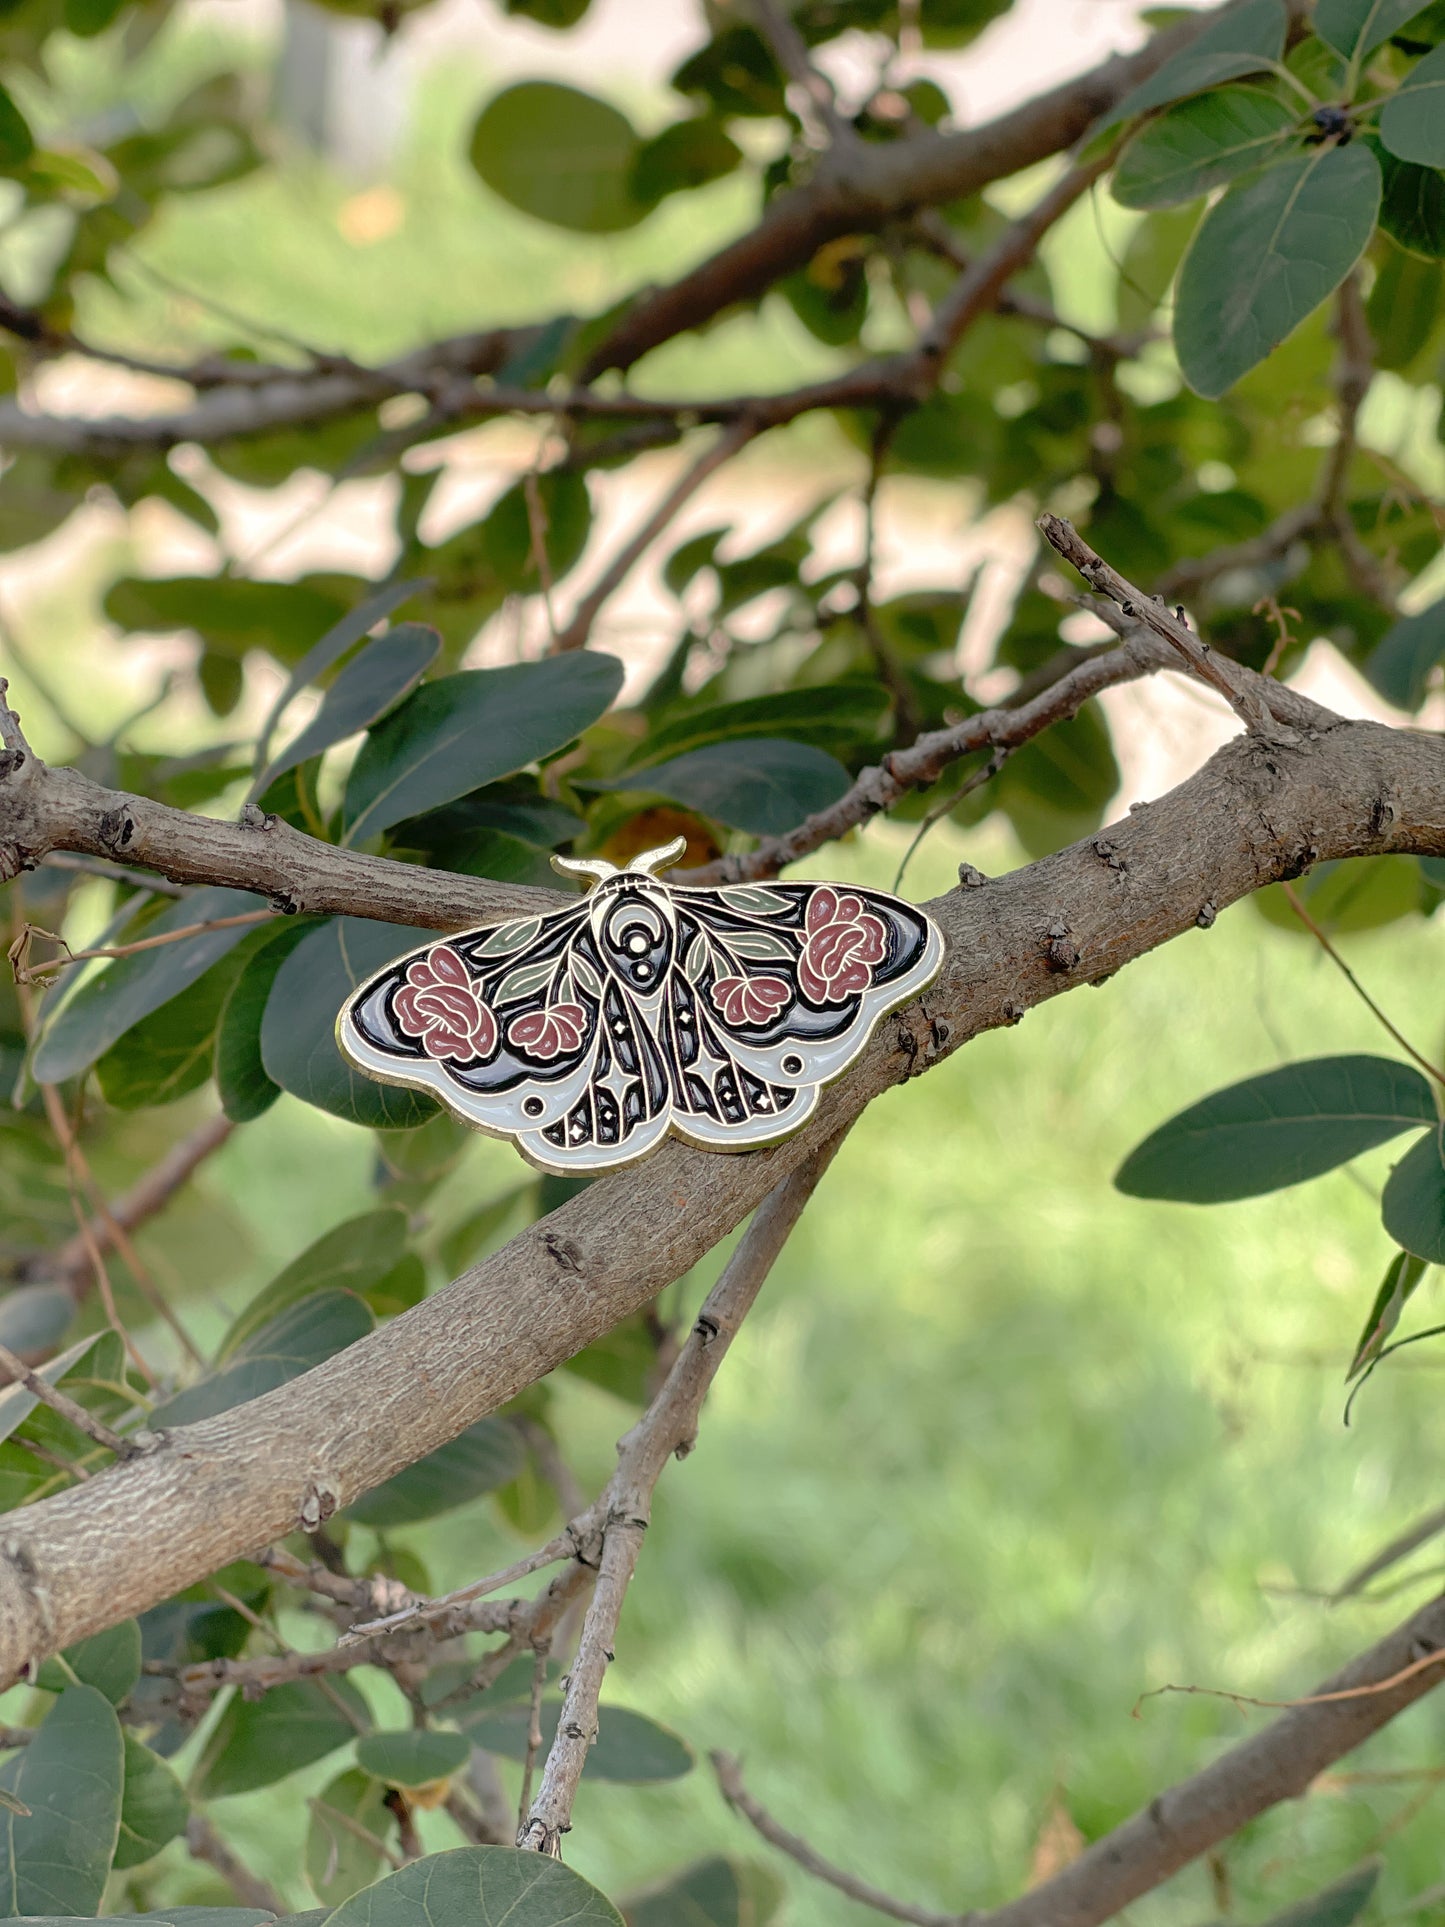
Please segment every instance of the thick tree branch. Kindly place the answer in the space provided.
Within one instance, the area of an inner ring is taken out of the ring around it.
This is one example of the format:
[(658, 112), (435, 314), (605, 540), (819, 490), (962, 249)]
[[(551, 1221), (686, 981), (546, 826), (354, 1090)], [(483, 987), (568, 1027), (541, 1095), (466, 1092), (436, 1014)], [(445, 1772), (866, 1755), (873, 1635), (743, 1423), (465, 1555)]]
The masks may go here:
[(872, 232), (922, 207), (962, 199), (1077, 142), (1098, 117), (1201, 32), (1213, 15), (1205, 11), (1157, 35), (1132, 56), (1118, 56), (982, 127), (948, 135), (923, 132), (890, 144), (853, 144), (834, 150), (807, 185), (776, 197), (757, 226), (670, 285), (643, 295), (593, 355), (582, 376), (588, 382), (609, 368), (627, 369), (649, 351), (682, 332), (698, 328), (729, 307), (757, 298), (776, 281), (807, 262), (828, 242), (847, 234)]
[[(1028, 1008), (1079, 984), (1096, 982), (1247, 893), (1323, 860), (1398, 851), (1445, 855), (1445, 741), (1419, 732), (1341, 721), (1280, 745), (1240, 736), (1177, 789), (1092, 838), (982, 887), (953, 892), (929, 905), (947, 939), (944, 969), (924, 1000), (887, 1019), (849, 1075), (824, 1092), (816, 1117), (791, 1140), (741, 1157), (717, 1157), (676, 1143), (592, 1186), (455, 1282), (338, 1356), (263, 1398), (171, 1433), (153, 1453), (14, 1515), (0, 1544), (0, 1681), (57, 1647), (159, 1601), (244, 1552), (319, 1521), (496, 1408), (650, 1299), (697, 1260), (876, 1095), (945, 1057), (979, 1031), (1016, 1022)], [(382, 866), (398, 887), (387, 913), (412, 920), (421, 893), (443, 881), (403, 865)]]
[(1098, 1927), (1254, 1818), (1282, 1801), (1304, 1795), (1318, 1774), (1354, 1749), (1445, 1680), (1445, 1665), (1424, 1667), (1387, 1691), (1359, 1691), (1389, 1680), (1445, 1646), (1445, 1595), (1440, 1595), (1259, 1732), (1226, 1751), (1201, 1772), (1165, 1791), (1134, 1817), (1096, 1841), (1064, 1870), (1012, 1902), (994, 1910), (943, 1913), (904, 1903), (824, 1860), (809, 1843), (783, 1826), (746, 1791), (736, 1760), (725, 1754), (712, 1755), (721, 1790), (731, 1805), (763, 1836), (813, 1874), (875, 1910), (922, 1927)]

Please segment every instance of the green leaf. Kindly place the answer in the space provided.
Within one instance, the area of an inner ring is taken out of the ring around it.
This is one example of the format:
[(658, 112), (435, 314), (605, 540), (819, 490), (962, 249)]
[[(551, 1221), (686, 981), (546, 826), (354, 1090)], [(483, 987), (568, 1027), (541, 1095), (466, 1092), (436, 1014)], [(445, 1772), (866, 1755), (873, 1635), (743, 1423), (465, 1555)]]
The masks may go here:
[(305, 649), (308, 639), (342, 620), (351, 599), (329, 583), (280, 582), (219, 575), (215, 577), (121, 578), (106, 593), (103, 604), (107, 618), (125, 630), (149, 632), (197, 631), (209, 646), (239, 655), (252, 648), (266, 649), (288, 660)]
[[(1331, 936), (1378, 928), (1421, 911), (1421, 874), (1417, 860), (1402, 855), (1322, 862), (1293, 886), (1314, 921)], [(1255, 910), (1270, 922), (1305, 940), (1310, 935), (1279, 885), (1257, 892), (1251, 900)]]
[(628, 1403), (645, 1406), (654, 1390), (651, 1381), (660, 1359), (657, 1329), (644, 1312), (635, 1313), (609, 1330), (605, 1335), (564, 1361), (562, 1368), (596, 1385)]
[(832, 755), (808, 745), (783, 739), (753, 738), (710, 744), (642, 770), (607, 781), (593, 781), (580, 787), (658, 795), (715, 818), (729, 826), (756, 834), (777, 834), (793, 828), (810, 815), (837, 801), (850, 787), (849, 773)]
[(109, 1701), (93, 1687), (81, 1685), (64, 1690), (27, 1746), (0, 1766), (0, 1787), (30, 1810), (28, 1818), (0, 1808), (0, 1918), (14, 1918), (53, 1913), (94, 1917), (98, 1910), (118, 1840), (124, 1777), (124, 1751), (120, 1725)]
[(403, 820), (452, 801), (564, 747), (605, 713), (620, 690), (624, 670), (616, 658), (577, 652), (536, 662), (489, 670), (464, 671), (423, 686), (366, 738), (349, 775), (344, 806), (345, 842), (356, 845)]
[(515, 1430), (503, 1421), (488, 1417), (363, 1496), (346, 1509), (345, 1517), (374, 1528), (383, 1529), (436, 1517), (508, 1482), (520, 1469), (524, 1453)]
[[(61, 1083), (85, 1070), (131, 1028), (195, 982), (215, 963), (254, 932), (255, 926), (242, 925), (208, 931), (117, 959), (80, 986), (48, 1023), (34, 1053), (32, 1071), (38, 1082)], [(263, 900), (252, 893), (208, 886), (175, 903), (143, 927), (147, 937), (265, 908)]]
[(587, 12), (590, 0), (504, 0), (504, 11), (510, 16), (525, 16), (554, 29), (563, 30), (576, 25)]
[(154, 1410), (152, 1423), (163, 1426), (187, 1425), (259, 1397), (294, 1378), (367, 1335), (375, 1325), (370, 1309), (351, 1292), (331, 1289), (302, 1298), (253, 1333), (230, 1356), (228, 1367), (180, 1392)]
[[(1433, 167), (1424, 167), (1396, 159), (1382, 148), (1376, 153), (1382, 164), (1383, 192), (1379, 219), (1381, 227), (1394, 241), (1414, 254), (1436, 262), (1445, 257), (1445, 172)], [(1440, 108), (1445, 114), (1445, 99)]]
[(772, 1870), (751, 1862), (716, 1854), (672, 1874), (642, 1893), (621, 1902), (626, 1927), (766, 1927), (781, 1906), (786, 1890)]
[(100, 33), (110, 26), (126, 4), (126, 0), (65, 0), (64, 17), (66, 29), (80, 37), (90, 37)]
[(1121, 779), (1107, 722), (1095, 708), (1090, 707), (1029, 743), (1007, 761), (993, 787), (996, 801), (1005, 811), (1030, 857), (1041, 857), (1098, 827)]
[(1265, 163), (1288, 136), (1298, 117), (1297, 107), (1278, 91), (1257, 84), (1224, 87), (1184, 102), (1144, 126), (1127, 145), (1115, 169), (1112, 184), (1113, 197), (1126, 207), (1149, 210), (1186, 202)]
[[(94, 1374), (114, 1370), (123, 1357), (123, 1347), (117, 1355), (117, 1334), (105, 1331), (85, 1337), (38, 1368), (38, 1376), (53, 1386), (63, 1386), (73, 1398), (83, 1391), (84, 1383)], [(0, 1442), (8, 1438), (38, 1410), (39, 1400), (23, 1386), (11, 1383), (0, 1390)]]
[(364, 1301), (380, 1320), (395, 1316), (419, 1303), (426, 1296), (427, 1277), (425, 1264), (417, 1253), (406, 1253), (390, 1271), (362, 1294)]
[(310, 1803), (310, 1816), (305, 1848), (305, 1877), (318, 1898), (333, 1908), (373, 1881), (386, 1862), (386, 1842), (394, 1824), (394, 1816), (386, 1804), (386, 1787), (368, 1773), (354, 1767), (337, 1776)]
[(1362, 666), (1366, 677), (1386, 699), (1402, 709), (1415, 710), (1424, 699), (1429, 673), (1445, 654), (1445, 596), (1419, 612), (1396, 620)]
[(0, 169), (11, 170), (24, 164), (34, 151), (34, 140), (27, 122), (8, 91), (0, 85)]
[[(600, 1711), (598, 1737), (588, 1753), (585, 1774), (597, 1779), (630, 1784), (650, 1784), (678, 1779), (692, 1770), (694, 1757), (686, 1742), (670, 1730), (627, 1708), (609, 1707)], [(530, 1721), (530, 1702), (520, 1701), (493, 1710), (485, 1697), (474, 1711), (464, 1706), (455, 1715), (474, 1745), (515, 1761), (526, 1759)], [(554, 1739), (562, 1707), (561, 1701), (547, 1701), (541, 1707), (542, 1750), (544, 1755)]]
[(505, 1927), (622, 1927), (621, 1916), (604, 1896), (559, 1860), (509, 1847), (463, 1847), (417, 1860), (349, 1899), (331, 1915), (326, 1927), (458, 1927), (459, 1923), (505, 1922)]
[(628, 766), (632, 771), (705, 744), (741, 738), (786, 738), (840, 754), (875, 741), (887, 712), (887, 696), (872, 679), (790, 690), (692, 710), (650, 731), (642, 749)]
[(165, 1761), (128, 1731), (124, 1736), (124, 1788), (118, 1842), (113, 1864), (117, 1871), (145, 1863), (186, 1828), (190, 1806), (180, 1781)]
[(372, 1733), (357, 1742), (357, 1763), (385, 1784), (405, 1788), (421, 1788), (452, 1777), (466, 1765), (471, 1746), (465, 1736), (455, 1732), (412, 1728), (400, 1731)]
[(1367, 322), (1376, 345), (1375, 365), (1383, 370), (1398, 371), (1406, 370), (1428, 343), (1445, 307), (1445, 260), (1428, 260), (1387, 242), (1367, 304)]
[(1377, 1357), (1397, 1325), (1403, 1309), (1428, 1268), (1424, 1261), (1405, 1251), (1399, 1251), (1390, 1263), (1373, 1302), (1354, 1352), (1347, 1374), (1347, 1381), (1355, 1377)]
[(490, 569), (499, 587), (510, 594), (540, 589), (537, 544), (541, 540), (550, 577), (555, 581), (568, 573), (584, 551), (592, 521), (591, 498), (584, 475), (571, 468), (556, 468), (535, 477), (536, 516), (524, 481), (514, 485), (499, 498), (482, 521), (453, 541), (470, 544), (474, 537), (479, 559)]
[(1382, 108), (1379, 129), (1381, 141), (1397, 158), (1429, 167), (1445, 166), (1445, 43), (1422, 59)]
[(1421, 0), (1318, 0), (1311, 23), (1315, 32), (1346, 59), (1357, 63), (1421, 11)]
[(379, 622), (428, 585), (422, 579), (385, 584), (346, 613), (301, 657), (273, 704), (257, 740), (256, 773), (263, 769), (276, 724), (292, 700), (312, 681), (323, 674)]
[(1119, 122), (1229, 81), (1259, 72), (1282, 57), (1287, 21), (1281, 0), (1247, 0), (1244, 5), (1229, 10), (1115, 106), (1091, 131), (1096, 134)]
[(1438, 1126), (1417, 1140), (1392, 1170), (1382, 1197), (1382, 1217), (1386, 1231), (1406, 1251), (1429, 1264), (1445, 1264), (1445, 1176)]
[(249, 1339), (291, 1305), (312, 1294), (326, 1290), (351, 1292), (361, 1299), (391, 1271), (406, 1250), (407, 1219), (404, 1211), (390, 1206), (346, 1220), (318, 1238), (280, 1272), (234, 1320), (217, 1350), (217, 1364), (226, 1362)]
[(255, 1702), (233, 1695), (208, 1740), (189, 1783), (192, 1796), (209, 1800), (267, 1786), (339, 1749), (371, 1724), (368, 1709), (356, 1687), (339, 1674), (324, 1681), (289, 1682), (273, 1688)]
[(491, 1249), (501, 1232), (514, 1221), (521, 1218), (524, 1205), (535, 1197), (535, 1186), (528, 1181), (479, 1206), (441, 1238), (438, 1255), (448, 1276), (455, 1277)]
[(316, 919), (290, 919), (247, 954), (222, 1007), (216, 1029), (214, 1049), (214, 1073), (223, 1110), (233, 1122), (247, 1122), (263, 1114), (281, 1096), (281, 1088), (266, 1073), (261, 1055), (261, 1030), (265, 1009), (280, 966), (308, 933), (322, 927)]
[(1381, 194), (1380, 166), (1364, 142), (1319, 148), (1279, 162), (1229, 190), (1204, 219), (1185, 258), (1179, 278), (1173, 337), (1182, 372), (1196, 394), (1216, 400), (1260, 362), (1337, 287), (1358, 259), (1373, 231)]
[[(207, 1081), (213, 1070), (220, 1017), (231, 991), (242, 972), (248, 952), (245, 945), (238, 945), (190, 986), (129, 1029), (96, 1063), (95, 1072), (106, 1101), (117, 1109), (130, 1110), (172, 1103)], [(251, 950), (264, 929), (240, 932), (251, 939)]]
[(1372, 1859), (1327, 1888), (1272, 1917), (1263, 1927), (1350, 1927), (1365, 1907), (1379, 1878), (1380, 1863)]
[(469, 149), (470, 162), (485, 184), (512, 206), (547, 223), (581, 233), (611, 233), (636, 225), (650, 209), (633, 193), (632, 180), (641, 145), (631, 123), (615, 107), (577, 89), (554, 82), (525, 81), (506, 88), (486, 105), (473, 128)]
[(438, 631), (414, 622), (398, 626), (367, 643), (335, 678), (311, 722), (274, 758), (258, 781), (262, 789), (292, 768), (377, 722), (415, 687), (442, 647)]
[(707, 114), (675, 123), (636, 147), (630, 185), (632, 197), (647, 209), (673, 193), (695, 190), (736, 170), (744, 156), (720, 120)]
[(1212, 1094), (1159, 1127), (1128, 1156), (1114, 1179), (1118, 1190), (1133, 1196), (1210, 1203), (1261, 1195), (1321, 1174), (1416, 1125), (1433, 1122), (1436, 1114), (1429, 1084), (1413, 1066), (1375, 1056), (1351, 1055), (1308, 1060), (1251, 1078)]
[(18, 1353), (44, 1356), (53, 1351), (73, 1322), (77, 1309), (76, 1300), (65, 1286), (36, 1284), (17, 1288), (7, 1293), (0, 1302), (0, 1344)]
[(348, 1065), (335, 1044), (334, 1027), (341, 1004), (359, 982), (417, 943), (435, 941), (435, 932), (351, 918), (337, 918), (312, 931), (282, 963), (274, 982), (261, 1025), (261, 1058), (266, 1075), (284, 1090), (329, 1113), (375, 1129), (409, 1129), (437, 1114), (435, 1102), (420, 1093), (376, 1082)]
[(129, 1696), (141, 1674), (141, 1631), (136, 1619), (128, 1619), (68, 1648), (43, 1662), (34, 1682), (43, 1690), (56, 1693), (76, 1684), (92, 1686), (117, 1707)]

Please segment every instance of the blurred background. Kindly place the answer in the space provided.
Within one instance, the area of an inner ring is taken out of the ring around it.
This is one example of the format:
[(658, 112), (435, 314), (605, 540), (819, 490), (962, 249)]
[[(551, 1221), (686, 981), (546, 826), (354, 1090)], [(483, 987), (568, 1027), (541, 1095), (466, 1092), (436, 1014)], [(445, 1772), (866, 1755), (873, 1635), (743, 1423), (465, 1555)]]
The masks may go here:
[[(1314, 943), (1244, 904), (1097, 989), (1062, 998), (872, 1107), (850, 1138), (725, 1366), (692, 1458), (666, 1474), (608, 1689), (706, 1748), (740, 1752), (755, 1793), (824, 1852), (892, 1891), (943, 1908), (996, 1903), (1268, 1716), (1210, 1698), (1136, 1698), (1170, 1682), (1272, 1695), (1301, 1690), (1400, 1616), (1418, 1589), (1330, 1606), (1321, 1596), (1439, 1498), (1444, 1353), (1422, 1346), (1385, 1368), (1343, 1425), (1344, 1371), (1388, 1250), (1376, 1203), (1390, 1151), (1282, 1196), (1204, 1211), (1121, 1198), (1109, 1182), (1122, 1156), (1156, 1123), (1210, 1088), (1297, 1056), (1392, 1047)], [(235, 329), (373, 359), (458, 328), (604, 304), (645, 278), (670, 278), (753, 217), (741, 176), (671, 202), (622, 235), (569, 235), (528, 220), (482, 188), (463, 155), (475, 104), (511, 76), (568, 78), (621, 102), (644, 131), (667, 120), (666, 77), (699, 36), (686, 0), (596, 0), (583, 27), (562, 36), (468, 0), (443, 0), (392, 30), (297, 0), (189, 0), (156, 39), (123, 102), (99, 45), (73, 40), (51, 81), (96, 119), (154, 107), (220, 70), (274, 96), (275, 164), (193, 196), (175, 195), (82, 300), (76, 328), (151, 358), (191, 358)], [(175, 461), (220, 517), (213, 537), (152, 496), (129, 514), (102, 497), (2, 564), (0, 652), (36, 749), (64, 758), (76, 726), (101, 741), (193, 654), (178, 636), (114, 636), (99, 601), (115, 576), (205, 573), (225, 559), (262, 580), (337, 567), (379, 579), (394, 559), (394, 478), (340, 481), (303, 468), (281, 488), (250, 487), (193, 449)], [(375, 1140), (286, 1096), (210, 1162), (141, 1246), (198, 1334), (209, 1339), (303, 1245), (374, 1199)], [(1130, 1914), (1140, 1925), (1259, 1913), (1389, 1839), (1395, 1902), (1437, 1880), (1443, 1707), (1430, 1699), (1366, 1752)], [(982, 668), (1029, 555), (1028, 514), (1011, 506), (980, 513), (975, 485), (894, 476), (879, 501), (881, 592), (974, 577), (961, 661)], [(1023, 0), (970, 48), (927, 61), (961, 125), (983, 120), (1145, 35), (1134, 0)], [(659, 1790), (584, 1785), (568, 1858), (613, 1894), (696, 1851), (751, 1845), (702, 1770)], [(751, 547), (865, 467), (828, 420), (777, 433), (697, 497), (669, 539), (727, 521)], [(1105, 697), (1122, 778), (1112, 814), (1182, 778), (1232, 729), (1208, 694), (1160, 678)], [(657, 389), (786, 385), (836, 365), (780, 300), (650, 358)], [(1423, 918), (1340, 938), (1370, 988), (1422, 1050), (1438, 1048), (1442, 931)], [(424, 510), (428, 542), (467, 524), (535, 458), (533, 430), (504, 421), (414, 451), (446, 472)], [(1102, 197), (1080, 203), (1045, 246), (1057, 306), (1081, 324), (1115, 324), (1118, 256), (1135, 219)], [(305, 1795), (330, 1774), (325, 1765), (226, 1804), (227, 1831), (295, 1903)], [(393, 1535), (443, 1589), (518, 1554), (529, 1537), (482, 1500), (462, 1513)], [(35, 373), (37, 404), (87, 414), (160, 410), (182, 396), (160, 379), (58, 357)], [(650, 561), (607, 608), (596, 638), (641, 680), (661, 657), (677, 620)], [(224, 723), (179, 676), (154, 723), (155, 741), (195, 748), (259, 725), (283, 672), (262, 660)], [(562, 1373), (559, 1426), (583, 1486), (601, 1483), (630, 1410), (600, 1388)], [(948, 888), (962, 859), (992, 874), (1026, 860), (1002, 817), (973, 830), (941, 827), (908, 869), (910, 896)], [(438, 1236), (526, 1175), (509, 1148), (477, 1140), (422, 1209)], [(679, 457), (664, 451), (594, 480), (593, 555), (606, 554)], [(95, 1157), (113, 1189), (215, 1103), (203, 1093), (133, 1119)], [(804, 870), (891, 884), (910, 831), (880, 824)], [(1296, 682), (1349, 714), (1393, 714), (1327, 643), (1316, 643)], [(0, 213), (0, 257), (14, 298), (42, 281), (55, 234)], [(780, 1860), (790, 1927), (867, 1917)], [(472, 665), (532, 651), (531, 613), (507, 607), (470, 648)], [(1438, 491), (1445, 462), (1383, 396), (1371, 433), (1415, 455)], [(818, 550), (856, 547), (857, 504), (840, 503)], [(679, 1310), (698, 1301), (717, 1263), (674, 1288)], [(171, 1848), (174, 1899), (193, 1874)], [(847, 42), (828, 50), (846, 86)]]

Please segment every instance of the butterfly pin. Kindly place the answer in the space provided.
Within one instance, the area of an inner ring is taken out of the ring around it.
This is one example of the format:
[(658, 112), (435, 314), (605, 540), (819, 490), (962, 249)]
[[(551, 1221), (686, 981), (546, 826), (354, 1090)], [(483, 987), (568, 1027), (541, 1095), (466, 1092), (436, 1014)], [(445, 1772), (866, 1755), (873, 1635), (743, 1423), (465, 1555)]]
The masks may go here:
[(936, 975), (944, 957), (942, 932), (921, 910), (890, 894), (855, 886), (791, 882), (712, 887), (673, 885), (655, 875), (684, 852), (680, 838), (619, 868), (603, 860), (552, 859), (559, 872), (594, 880), (588, 895), (554, 912), (467, 931), (410, 952), (358, 986), (338, 1014), (337, 1037), (343, 1056), (374, 1078), (427, 1091), (473, 1127), (513, 1140), (532, 1164), (563, 1175), (595, 1174), (641, 1157), (670, 1131), (709, 1150), (746, 1150), (786, 1137), (812, 1116), (822, 1086), (854, 1062), (881, 1016), (919, 993)]

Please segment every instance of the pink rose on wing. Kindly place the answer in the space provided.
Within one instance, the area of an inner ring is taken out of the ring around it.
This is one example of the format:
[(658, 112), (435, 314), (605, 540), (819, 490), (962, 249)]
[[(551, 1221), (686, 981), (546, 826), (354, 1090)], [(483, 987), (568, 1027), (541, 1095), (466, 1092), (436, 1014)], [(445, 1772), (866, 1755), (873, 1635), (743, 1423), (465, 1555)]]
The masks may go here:
[(791, 997), (791, 987), (784, 979), (769, 975), (748, 976), (735, 975), (716, 979), (711, 992), (714, 1004), (728, 1024), (734, 1026), (766, 1024)]
[(508, 1027), (507, 1038), (510, 1044), (525, 1051), (534, 1058), (549, 1060), (563, 1053), (577, 1050), (582, 1043), (587, 1021), (586, 1011), (578, 1004), (564, 1002), (517, 1017)]
[(463, 958), (449, 946), (442, 943), (408, 965), (405, 984), (395, 993), (393, 1008), (402, 1033), (420, 1041), (427, 1056), (463, 1062), (490, 1056), (496, 1047), (498, 1032), (493, 1014), (478, 996)]
[(854, 993), (868, 989), (873, 980), (873, 967), (886, 957), (886, 933), (882, 920), (865, 910), (859, 898), (824, 885), (813, 892), (806, 911), (804, 945), (797, 978), (806, 997), (815, 1004), (841, 1003)]

